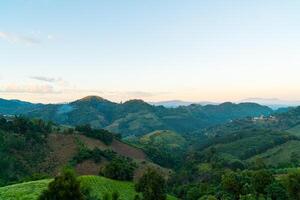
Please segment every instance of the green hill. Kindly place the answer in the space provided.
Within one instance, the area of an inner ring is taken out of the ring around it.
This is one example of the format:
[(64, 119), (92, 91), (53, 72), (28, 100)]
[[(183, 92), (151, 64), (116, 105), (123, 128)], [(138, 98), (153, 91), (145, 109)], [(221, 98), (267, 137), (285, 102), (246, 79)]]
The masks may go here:
[(164, 167), (173, 168), (180, 165), (179, 164), (181, 161), (182, 157), (186, 151), (188, 146), (188, 142), (182, 135), (170, 130), (158, 130), (145, 135), (140, 137), (130, 137), (126, 138), (126, 141), (140, 148), (142, 148), (149, 158), (154, 162)]
[(287, 132), (288, 132), (296, 136), (300, 136), (300, 125), (296, 125), (298, 126), (294, 126), (294, 127), (287, 130)]
[[(111, 193), (115, 191), (118, 191), (120, 195), (120, 199), (125, 200), (133, 200), (135, 195), (134, 184), (131, 182), (126, 182), (113, 180), (98, 176), (81, 176), (79, 178), (83, 187), (84, 186), (91, 188), (92, 195), (99, 197), (103, 197), (101, 196), (107, 192)], [(4, 187), (0, 187), (0, 200), (35, 200), (47, 186), (51, 179), (45, 179), (47, 180), (42, 180), (12, 185)], [(168, 196), (168, 200), (175, 200), (177, 199), (171, 196)]]
[(49, 120), (59, 124), (70, 125), (80, 125), (89, 124), (93, 127), (106, 129), (112, 132), (119, 133), (125, 136), (132, 135), (143, 135), (153, 131), (166, 129), (182, 133), (188, 133), (212, 126), (228, 122), (228, 121), (247, 117), (251, 117), (263, 115), (269, 115), (274, 112), (268, 107), (253, 103), (243, 103), (239, 104), (229, 103), (225, 103), (218, 105), (205, 105), (207, 106), (197, 105), (181, 106), (177, 108), (166, 108), (162, 106), (153, 106), (141, 100), (132, 100), (118, 104), (96, 96), (90, 96), (73, 102), (65, 104), (32, 104), (24, 102), (19, 102), (4, 100), (0, 100), (0, 114), (20, 114), (36, 118), (40, 118), (44, 120)]
[(157, 146), (166, 148), (172, 151), (173, 150), (181, 150), (185, 148), (187, 146), (187, 142), (185, 138), (179, 134), (172, 131), (166, 130), (158, 130), (160, 131), (155, 131), (143, 136), (139, 140), (139, 142), (143, 145)]
[[(0, 117), (0, 186), (26, 181), (35, 180), (47, 177), (52, 177), (56, 175), (63, 166), (70, 165), (75, 168), (76, 172), (80, 175), (98, 175), (101, 168), (108, 164), (113, 158), (120, 157), (124, 157), (129, 158), (130, 162), (136, 163), (137, 167), (134, 172), (134, 178), (138, 178), (141, 173), (149, 166), (153, 166), (168, 174), (168, 169), (162, 169), (161, 167), (150, 162), (143, 150), (127, 144), (123, 142), (114, 135), (104, 130), (91, 130), (87, 133), (78, 131), (60, 126), (55, 126), (40, 120), (33, 120), (21, 117), (7, 119)], [(111, 139), (107, 142), (105, 138)]]
[(275, 167), (279, 166), (283, 166), (287, 165), (292, 162), (293, 156), (299, 159), (300, 157), (300, 141), (292, 140), (281, 145), (275, 146), (275, 147), (268, 150), (249, 159), (247, 160), (250, 162), (255, 162), (256, 158), (261, 158), (264, 163), (268, 166), (275, 166)]

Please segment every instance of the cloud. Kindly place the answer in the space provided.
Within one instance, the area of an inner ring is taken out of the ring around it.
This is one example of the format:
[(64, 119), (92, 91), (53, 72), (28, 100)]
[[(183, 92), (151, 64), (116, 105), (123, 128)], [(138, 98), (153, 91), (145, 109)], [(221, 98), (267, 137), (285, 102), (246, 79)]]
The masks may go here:
[(127, 95), (134, 98), (139, 97), (137, 98), (145, 97), (149, 97), (157, 95), (156, 93), (147, 92), (141, 91), (129, 91), (124, 93), (126, 93), (126, 95)]
[(39, 76), (33, 76), (29, 78), (40, 81), (51, 82), (52, 83), (57, 81), (57, 79), (49, 77)]
[(47, 39), (49, 40), (53, 40), (55, 37), (53, 35), (49, 34), (48, 36), (47, 34)]
[(19, 93), (38, 94), (47, 94), (60, 93), (60, 91), (55, 90), (51, 85), (45, 84), (41, 85), (37, 84), (27, 84), (23, 85), (13, 84), (7, 84), (9, 85), (4, 85), (0, 87), (0, 93)]
[(27, 36), (22, 36), (11, 33), (5, 32), (0, 32), (0, 38), (7, 41), (11, 43), (23, 43), (29, 45), (33, 45), (41, 43), (41, 41), (39, 39)]

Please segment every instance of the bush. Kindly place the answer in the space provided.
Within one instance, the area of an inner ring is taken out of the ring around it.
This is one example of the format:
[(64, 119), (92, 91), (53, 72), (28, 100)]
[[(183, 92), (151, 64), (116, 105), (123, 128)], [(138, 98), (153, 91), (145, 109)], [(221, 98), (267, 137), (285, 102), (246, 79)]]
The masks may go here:
[(139, 180), (138, 182), (135, 186), (135, 188), (137, 192), (141, 192), (143, 197), (143, 200), (166, 200), (166, 183), (164, 179), (156, 170), (152, 169), (149, 168), (145, 173)]
[(69, 169), (64, 169), (61, 175), (57, 177), (49, 184), (48, 189), (43, 192), (39, 198), (39, 200), (84, 200), (84, 196), (80, 188), (80, 183), (77, 179), (73, 170)]
[(131, 159), (122, 157), (115, 157), (111, 162), (104, 167), (104, 168), (100, 173), (104, 176), (112, 179), (121, 180), (125, 180), (129, 181), (133, 179), (134, 171), (136, 167), (136, 165)]
[(92, 129), (90, 125), (84, 125), (80, 126), (76, 126), (75, 130), (82, 133), (88, 137), (89, 137), (101, 140), (101, 141), (107, 145), (111, 144), (114, 138), (114, 134), (106, 130), (102, 129)]

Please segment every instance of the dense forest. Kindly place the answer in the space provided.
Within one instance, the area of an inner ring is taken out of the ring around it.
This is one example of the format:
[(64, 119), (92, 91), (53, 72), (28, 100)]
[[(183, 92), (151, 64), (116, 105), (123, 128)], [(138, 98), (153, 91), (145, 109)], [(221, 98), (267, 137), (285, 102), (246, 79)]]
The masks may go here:
[[(83, 179), (80, 176), (76, 178), (76, 174), (100, 176), (119, 181), (131, 181), (136, 185), (132, 195), (132, 199), (167, 199), (167, 193), (184, 200), (225, 199), (242, 200), (263, 199), (267, 200), (300, 199), (300, 172), (298, 168), (300, 164), (300, 109), (297, 107), (278, 112), (273, 112), (266, 115), (248, 116), (234, 119), (188, 132), (181, 132), (174, 129), (158, 129), (141, 135), (128, 132), (128, 134), (113, 133), (104, 129), (95, 128), (89, 123), (84, 122), (75, 126), (68, 126), (36, 118), (27, 117), (20, 115), (13, 116), (7, 115), (0, 118), (0, 169), (0, 185), (4, 186), (12, 184), (57, 177), (41, 195), (39, 199), (46, 199), (57, 192), (58, 188), (65, 190), (63, 181), (71, 181), (80, 194), (81, 199), (118, 198), (117, 193), (90, 195), (89, 188), (79, 188), (77, 180)], [(76, 172), (59, 172), (64, 166)], [(147, 192), (155, 190), (158, 196)], [(127, 107), (135, 112), (134, 107)], [(163, 182), (164, 186), (156, 187)]]

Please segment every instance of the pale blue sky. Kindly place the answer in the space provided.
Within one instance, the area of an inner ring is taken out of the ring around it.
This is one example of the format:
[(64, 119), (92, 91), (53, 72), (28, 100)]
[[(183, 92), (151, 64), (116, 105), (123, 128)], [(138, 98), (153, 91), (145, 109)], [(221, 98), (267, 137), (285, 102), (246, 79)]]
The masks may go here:
[(233, 101), (249, 97), (276, 98), (291, 100), (300, 100), (300, 1), (296, 0), (202, 0), (43, 0), (6, 0), (0, 2), (0, 98), (16, 98), (38, 102), (57, 102), (68, 101), (88, 95), (97, 95), (116, 101), (139, 98), (149, 101), (176, 99), (196, 101)]

